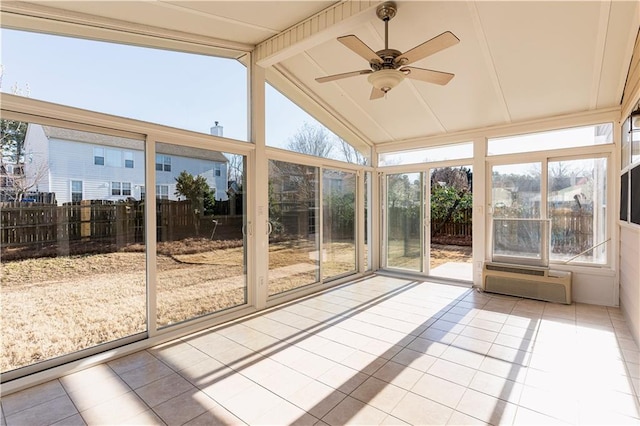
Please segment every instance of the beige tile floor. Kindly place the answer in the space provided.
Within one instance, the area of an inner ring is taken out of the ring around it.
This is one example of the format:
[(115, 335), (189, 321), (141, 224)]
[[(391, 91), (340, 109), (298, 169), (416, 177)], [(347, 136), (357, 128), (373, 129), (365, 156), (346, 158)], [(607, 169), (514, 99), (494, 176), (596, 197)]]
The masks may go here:
[(183, 425), (248, 424), (257, 425), (438, 424), (640, 424), (640, 355), (619, 309), (580, 304), (562, 305), (484, 294), (469, 288), (377, 276), (311, 297), (234, 324), (202, 332), (103, 364), (2, 398), (2, 425), (150, 424)]

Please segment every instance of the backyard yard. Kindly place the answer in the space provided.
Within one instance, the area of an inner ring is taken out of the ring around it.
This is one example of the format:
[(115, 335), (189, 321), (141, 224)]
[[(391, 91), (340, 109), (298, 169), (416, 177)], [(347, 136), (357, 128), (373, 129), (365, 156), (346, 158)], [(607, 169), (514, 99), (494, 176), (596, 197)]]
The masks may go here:
[[(146, 266), (144, 246), (127, 246), (126, 251), (21, 259), (2, 262), (1, 288), (3, 329), (1, 371), (6, 371), (146, 331)], [(246, 303), (246, 290), (242, 241), (213, 241), (205, 239), (190, 239), (181, 241), (158, 243), (157, 268), (157, 320), (160, 327)], [(286, 243), (273, 243), (270, 248), (269, 261), (270, 273), (269, 294), (275, 294), (317, 281), (315, 266), (317, 255), (311, 257), (308, 248), (304, 250)], [(353, 244), (336, 243), (331, 249), (331, 260), (323, 270), (326, 277), (353, 270)], [(445, 263), (451, 256), (458, 258), (461, 251), (449, 250), (432, 252), (433, 258)]]

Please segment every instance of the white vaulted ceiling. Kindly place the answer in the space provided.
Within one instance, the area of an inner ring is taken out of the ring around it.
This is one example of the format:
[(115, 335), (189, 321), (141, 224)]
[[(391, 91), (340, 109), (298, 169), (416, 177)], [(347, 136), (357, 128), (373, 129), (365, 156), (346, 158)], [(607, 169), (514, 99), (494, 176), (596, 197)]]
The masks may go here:
[[(202, 36), (214, 40), (229, 41), (256, 51), (258, 63), (268, 68), (267, 76), (274, 76), (273, 84), (286, 94), (297, 94), (296, 100), (305, 109), (325, 107), (340, 125), (372, 144), (413, 139), (517, 122), (619, 106), (630, 64), (632, 51), (640, 23), (640, 1), (397, 1), (397, 15), (389, 22), (389, 47), (403, 52), (445, 31), (452, 31), (460, 40), (459, 44), (412, 64), (419, 67), (456, 73), (453, 79), (446, 87), (406, 79), (382, 99), (369, 101), (371, 88), (365, 75), (322, 84), (315, 82), (316, 77), (369, 68), (366, 61), (335, 40), (337, 36), (354, 34), (374, 50), (384, 49), (384, 23), (376, 18), (376, 1), (189, 1), (91, 2), (87, 1), (37, 2), (42, 6)], [(300, 95), (308, 95), (309, 104), (305, 105)]]

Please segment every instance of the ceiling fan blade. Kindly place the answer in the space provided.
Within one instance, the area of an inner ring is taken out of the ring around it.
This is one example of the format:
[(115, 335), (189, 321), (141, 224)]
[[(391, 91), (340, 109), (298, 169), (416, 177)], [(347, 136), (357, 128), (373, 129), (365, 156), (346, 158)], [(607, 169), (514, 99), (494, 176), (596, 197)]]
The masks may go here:
[(361, 70), (359, 71), (355, 71), (333, 75), (317, 78), (316, 79), (317, 82), (322, 83), (328, 82), (336, 80), (364, 74), (369, 74), (373, 72), (372, 70)]
[(435, 84), (442, 85), (446, 85), (454, 76), (455, 74), (438, 71), (413, 67), (403, 67), (400, 71), (404, 73), (408, 79), (409, 78)]
[(339, 37), (336, 39), (345, 46), (369, 62), (381, 62), (380, 58), (375, 51), (374, 51), (357, 37), (354, 35), (348, 35), (346, 36)]
[(394, 62), (401, 65), (406, 65), (424, 58), (456, 44), (460, 41), (454, 34), (449, 31), (447, 31), (413, 48), (397, 57)]
[(370, 100), (373, 100), (378, 99), (384, 97), (385, 93), (385, 92), (380, 89), (378, 89), (374, 87), (372, 87), (371, 95), (370, 96)]

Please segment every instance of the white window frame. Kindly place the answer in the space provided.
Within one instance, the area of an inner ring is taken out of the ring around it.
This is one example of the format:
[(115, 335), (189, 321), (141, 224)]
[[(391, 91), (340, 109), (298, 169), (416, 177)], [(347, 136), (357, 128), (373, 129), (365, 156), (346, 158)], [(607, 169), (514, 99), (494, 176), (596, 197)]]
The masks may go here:
[[(110, 195), (113, 196), (121, 196), (122, 194), (122, 182), (116, 181), (111, 181), (110, 186), (111, 190), (110, 191)], [(114, 193), (114, 191), (116, 191), (119, 193)]]
[[(103, 147), (94, 147), (93, 150), (93, 164), (99, 166), (105, 166), (106, 162), (105, 152), (105, 148)], [(101, 158), (101, 162), (96, 162), (98, 158)]]
[[(124, 167), (127, 168), (135, 168), (134, 153), (131, 151), (125, 151), (123, 157), (124, 162), (123, 163)], [(131, 166), (129, 167), (128, 165), (128, 161), (130, 161)]]
[[(163, 184), (156, 184), (156, 198), (159, 199), (169, 199), (169, 185)], [(166, 194), (164, 193), (165, 188), (166, 190)]]
[(163, 154), (156, 154), (156, 161), (155, 170), (158, 172), (162, 171), (167, 172), (171, 172), (172, 165), (171, 156)]
[(70, 201), (73, 202), (74, 194), (78, 194), (78, 192), (74, 190), (73, 185), (76, 181), (80, 183), (80, 199), (81, 201), (84, 197), (84, 183), (82, 180), (78, 180), (72, 179), (70, 182)]

